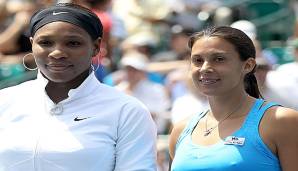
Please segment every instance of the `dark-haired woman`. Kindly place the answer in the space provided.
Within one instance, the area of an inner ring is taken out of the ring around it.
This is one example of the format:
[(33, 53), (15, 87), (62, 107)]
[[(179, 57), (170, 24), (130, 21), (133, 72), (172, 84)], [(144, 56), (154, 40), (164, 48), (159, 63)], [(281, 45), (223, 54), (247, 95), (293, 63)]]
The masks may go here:
[(255, 58), (255, 49), (251, 40), (242, 31), (229, 27), (213, 27), (194, 34), (189, 41), (189, 46), (191, 49), (191, 71), (194, 85), (196, 86), (197, 90), (207, 96), (210, 105), (210, 109), (193, 117), (190, 121), (185, 121), (175, 125), (170, 138), (170, 155), (173, 160), (170, 170), (177, 171), (191, 171), (195, 170), (214, 171), (277, 171), (281, 170), (288, 171), (293, 171), (298, 169), (298, 134), (294, 131), (298, 129), (298, 112), (291, 109), (282, 107), (275, 103), (264, 101), (261, 97), (254, 73), (256, 65)]
[(0, 90), (0, 171), (7, 171), (134, 171), (139, 170), (152, 171), (156, 170), (155, 162), (156, 154), (155, 146), (156, 130), (149, 112), (144, 106), (135, 99), (119, 92), (112, 88), (101, 84), (96, 78), (91, 66), (92, 57), (98, 54), (102, 35), (102, 24), (96, 15), (87, 9), (71, 4), (57, 4), (57, 5), (41, 10), (34, 14), (30, 22), (30, 28), (32, 48), (32, 53), (26, 57), (34, 57), (40, 74), (36, 80), (26, 82), (20, 85)]

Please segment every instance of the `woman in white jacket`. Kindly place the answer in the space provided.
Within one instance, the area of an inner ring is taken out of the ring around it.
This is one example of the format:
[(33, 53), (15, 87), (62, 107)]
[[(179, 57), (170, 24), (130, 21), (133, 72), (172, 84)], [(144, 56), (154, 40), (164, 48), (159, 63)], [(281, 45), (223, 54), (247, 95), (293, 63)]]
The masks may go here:
[(156, 154), (155, 146), (156, 130), (148, 110), (138, 101), (119, 92), (113, 88), (101, 84), (94, 75), (91, 65), (92, 57), (98, 53), (102, 32), (102, 26), (100, 20), (89, 10), (73, 4), (58, 4), (37, 12), (31, 17), (30, 28), (32, 48), (32, 55), (36, 62), (39, 73), (36, 80), (26, 82), (17, 86), (4, 89), (0, 91), (0, 171), (7, 171), (110, 171), (115, 170), (124, 171), (146, 170), (151, 171), (156, 170), (155, 160)]

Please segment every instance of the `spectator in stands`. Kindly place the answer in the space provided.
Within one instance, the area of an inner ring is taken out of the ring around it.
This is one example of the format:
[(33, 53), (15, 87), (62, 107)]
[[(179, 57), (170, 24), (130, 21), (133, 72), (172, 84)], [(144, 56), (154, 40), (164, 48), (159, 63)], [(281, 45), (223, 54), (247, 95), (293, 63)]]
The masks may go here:
[(0, 26), (0, 54), (5, 55), (14, 55), (20, 53), (24, 53), (30, 51), (31, 47), (30, 41), (29, 40), (26, 36), (27, 27), (29, 23), (30, 18), (32, 14), (36, 8), (35, 4), (28, 2), (18, 2), (23, 4), (23, 8), (17, 9), (13, 9), (14, 11), (8, 7), (9, 3), (7, 2), (2, 5), (3, 10), (6, 11), (6, 14), (2, 14), (7, 17), (1, 21)]
[(167, 132), (168, 121), (169, 119), (168, 110), (170, 106), (170, 102), (167, 94), (164, 87), (160, 84), (153, 82), (148, 79), (147, 74), (148, 74), (147, 69), (149, 62), (148, 58), (144, 55), (135, 51), (131, 51), (133, 52), (129, 52), (123, 56), (120, 63), (123, 67), (125, 74), (125, 79), (115, 86), (120, 90), (125, 92), (135, 97), (145, 104), (148, 108), (157, 124), (158, 129), (158, 133), (163, 133)]
[(287, 99), (283, 99), (279, 94), (280, 93), (273, 90), (272, 90), (271, 86), (268, 86), (267, 74), (272, 71), (272, 67), (268, 61), (267, 62), (266, 58), (261, 57), (257, 57), (256, 59), (256, 63), (257, 65), (255, 74), (260, 90), (260, 92), (262, 96), (265, 100), (275, 102), (280, 104), (284, 106), (289, 106), (292, 104), (290, 103), (289, 103)]
[(279, 96), (287, 102), (285, 105), (288, 107), (291, 107), (297, 110), (298, 110), (298, 105), (297, 101), (298, 97), (298, 93), (297, 89), (298, 85), (298, 39), (295, 39), (290, 42), (290, 46), (292, 47), (293, 51), (294, 61), (289, 63), (283, 64), (281, 65), (275, 70), (270, 71), (267, 75), (267, 86), (275, 92), (279, 94)]
[(171, 110), (171, 118), (172, 124), (176, 124), (199, 113), (208, 109), (208, 105), (207, 98), (199, 92), (196, 91), (196, 89), (193, 84), (189, 75), (190, 74), (185, 74), (183, 79), (185, 84), (187, 88), (187, 92), (181, 96), (176, 98), (173, 102)]

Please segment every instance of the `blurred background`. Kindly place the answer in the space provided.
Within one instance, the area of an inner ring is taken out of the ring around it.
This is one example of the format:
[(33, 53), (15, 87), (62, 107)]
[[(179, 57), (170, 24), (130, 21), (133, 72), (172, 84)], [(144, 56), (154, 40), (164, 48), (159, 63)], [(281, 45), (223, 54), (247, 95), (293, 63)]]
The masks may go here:
[(28, 36), (28, 26), (30, 17), (37, 10), (58, 2), (73, 2), (84, 6), (95, 12), (102, 21), (104, 28), (104, 34), (100, 52), (94, 59), (93, 63), (97, 77), (102, 83), (115, 87), (120, 90), (141, 100), (149, 109), (157, 125), (159, 137), (158, 142), (158, 157), (159, 171), (167, 170), (168, 165), (167, 140), (173, 124), (202, 111), (207, 109), (208, 105), (204, 96), (194, 90), (188, 71), (190, 54), (187, 45), (188, 37), (193, 33), (209, 26), (218, 26), (225, 25), (237, 28), (245, 32), (253, 41), (257, 49), (257, 66), (256, 74), (262, 94), (267, 99), (298, 110), (298, 2), (294, 0), (72, 0), (62, 0), (58, 1), (48, 0), (0, 0), (0, 89), (16, 85), (28, 80), (35, 79), (37, 72), (33, 57), (30, 53), (31, 45)]

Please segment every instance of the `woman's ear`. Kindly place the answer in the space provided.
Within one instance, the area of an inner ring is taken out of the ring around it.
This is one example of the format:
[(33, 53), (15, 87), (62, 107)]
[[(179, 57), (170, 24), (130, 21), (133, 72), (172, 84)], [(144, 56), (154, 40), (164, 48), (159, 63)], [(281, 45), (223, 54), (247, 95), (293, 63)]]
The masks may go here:
[(99, 38), (95, 40), (94, 43), (94, 47), (93, 54), (94, 52), (93, 56), (96, 56), (100, 51), (101, 38)]
[(247, 59), (244, 64), (244, 69), (243, 67), (244, 74), (250, 73), (251, 72), (255, 69), (256, 65), (256, 62), (254, 58), (251, 57)]
[(33, 37), (28, 38), (30, 39), (31, 45), (33, 44)]

